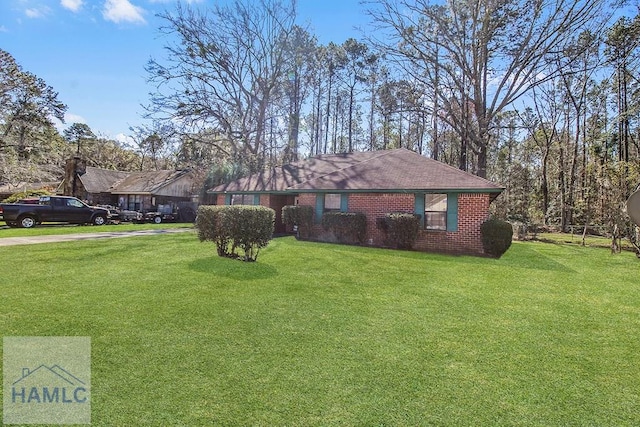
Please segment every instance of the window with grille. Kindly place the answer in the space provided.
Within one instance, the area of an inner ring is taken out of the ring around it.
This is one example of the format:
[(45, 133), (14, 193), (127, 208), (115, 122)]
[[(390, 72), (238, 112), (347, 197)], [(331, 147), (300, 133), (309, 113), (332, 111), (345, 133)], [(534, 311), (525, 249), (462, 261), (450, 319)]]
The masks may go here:
[(436, 230), (447, 230), (447, 194), (425, 194), (425, 229)]

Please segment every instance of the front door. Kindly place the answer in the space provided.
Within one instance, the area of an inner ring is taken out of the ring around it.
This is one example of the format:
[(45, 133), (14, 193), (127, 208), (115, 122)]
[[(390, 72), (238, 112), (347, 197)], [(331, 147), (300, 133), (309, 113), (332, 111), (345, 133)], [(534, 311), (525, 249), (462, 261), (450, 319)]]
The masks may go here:
[(275, 210), (275, 215), (274, 234), (285, 234), (289, 232), (286, 226), (282, 222), (282, 208), (287, 205), (293, 205), (295, 202), (295, 196), (289, 195), (270, 195), (270, 207)]

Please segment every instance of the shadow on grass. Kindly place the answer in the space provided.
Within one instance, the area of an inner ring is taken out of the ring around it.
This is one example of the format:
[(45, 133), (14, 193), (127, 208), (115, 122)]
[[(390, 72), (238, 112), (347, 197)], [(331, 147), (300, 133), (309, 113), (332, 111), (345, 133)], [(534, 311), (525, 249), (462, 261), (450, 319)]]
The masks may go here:
[(194, 271), (211, 274), (217, 276), (237, 280), (259, 280), (273, 277), (278, 274), (277, 269), (271, 265), (258, 262), (245, 262), (238, 260), (228, 259), (215, 256), (195, 260), (189, 264), (189, 268)]
[(110, 240), (104, 239), (91, 240), (93, 241), (86, 240), (86, 246), (80, 246), (77, 250), (73, 251), (73, 257), (78, 260), (92, 260), (98, 257), (103, 257), (106, 259), (120, 259), (124, 253), (131, 257), (137, 257), (139, 252), (143, 252), (149, 249), (149, 243), (142, 241), (137, 242), (125, 241), (121, 239), (114, 239)]
[(576, 271), (555, 260), (554, 258), (541, 253), (530, 246), (519, 244), (513, 244), (507, 252), (499, 259), (488, 257), (483, 257), (468, 255), (462, 255), (442, 254), (414, 251), (406, 251), (387, 249), (379, 249), (382, 250), (388, 250), (391, 257), (413, 259), (417, 261), (432, 262), (452, 262), (458, 264), (462, 264), (482, 266), (494, 266), (508, 268), (521, 268), (545, 271), (570, 272)]
[(522, 268), (546, 271), (569, 272), (574, 272), (576, 271), (557, 261), (552, 257), (546, 255), (538, 251), (533, 247), (529, 245), (519, 244), (513, 244), (509, 250), (500, 259), (495, 261), (506, 267)]

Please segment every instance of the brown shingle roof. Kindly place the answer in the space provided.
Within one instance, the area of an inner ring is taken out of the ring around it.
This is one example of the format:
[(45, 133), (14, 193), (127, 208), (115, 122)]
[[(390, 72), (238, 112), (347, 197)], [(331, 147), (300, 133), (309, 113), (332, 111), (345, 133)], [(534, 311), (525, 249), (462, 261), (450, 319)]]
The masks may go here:
[(86, 168), (86, 172), (79, 177), (86, 191), (90, 193), (104, 193), (109, 192), (112, 185), (128, 176), (131, 172), (127, 172), (103, 169), (87, 166)]
[(323, 155), (274, 168), (258, 173), (221, 185), (208, 191), (212, 192), (286, 192), (292, 187), (301, 183), (346, 167), (375, 156), (375, 152), (360, 152), (356, 153), (350, 153)]
[(186, 174), (189, 171), (172, 171), (166, 170), (142, 172), (127, 172), (102, 169), (88, 166), (85, 173), (79, 177), (87, 192), (92, 193), (135, 194), (154, 194), (163, 187), (170, 184)]
[(209, 193), (230, 192), (286, 192), (331, 191), (436, 191), (464, 191), (501, 192), (503, 188), (487, 180), (418, 154), (403, 148), (391, 150), (356, 153), (324, 155), (276, 168), (212, 188)]
[(176, 171), (162, 170), (160, 171), (138, 172), (130, 173), (123, 179), (114, 184), (109, 191), (113, 194), (154, 194), (163, 187), (170, 184), (179, 178), (185, 175), (189, 171), (181, 170)]

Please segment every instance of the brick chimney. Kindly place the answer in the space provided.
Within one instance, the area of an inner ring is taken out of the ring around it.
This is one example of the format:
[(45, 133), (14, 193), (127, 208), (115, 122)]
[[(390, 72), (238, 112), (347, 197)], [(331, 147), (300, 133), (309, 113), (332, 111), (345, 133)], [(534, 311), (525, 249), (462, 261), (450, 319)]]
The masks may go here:
[(67, 160), (65, 167), (65, 176), (63, 188), (63, 195), (70, 196), (78, 197), (78, 177), (86, 173), (86, 160), (83, 159), (77, 156)]

